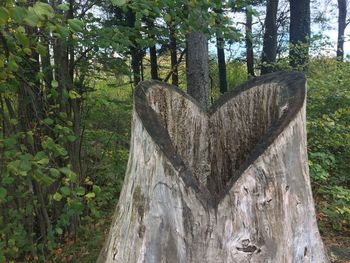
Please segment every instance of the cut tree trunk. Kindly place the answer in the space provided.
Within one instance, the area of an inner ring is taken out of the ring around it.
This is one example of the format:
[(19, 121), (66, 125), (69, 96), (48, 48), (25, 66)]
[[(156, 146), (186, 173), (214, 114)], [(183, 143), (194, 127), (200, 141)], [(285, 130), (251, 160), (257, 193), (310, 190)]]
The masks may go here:
[(142, 82), (135, 91), (130, 156), (123, 189), (121, 193), (107, 241), (97, 262), (202, 262), (215, 263), (274, 262), (305, 262), (316, 263), (329, 262), (318, 231), (308, 172), (305, 121), (305, 77), (299, 73), (273, 73), (252, 80), (221, 98), (208, 112), (189, 96), (176, 87), (158, 81)]

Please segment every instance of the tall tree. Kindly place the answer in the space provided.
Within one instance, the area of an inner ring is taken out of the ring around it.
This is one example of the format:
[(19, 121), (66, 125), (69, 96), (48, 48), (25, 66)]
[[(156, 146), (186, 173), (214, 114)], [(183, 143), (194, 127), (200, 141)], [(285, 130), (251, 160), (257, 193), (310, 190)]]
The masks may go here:
[[(150, 57), (151, 74), (151, 78), (156, 80), (159, 79), (158, 74), (158, 70), (157, 53), (156, 44), (153, 44), (149, 47)], [(147, 19), (147, 21), (146, 21), (149, 33), (148, 35), (150, 39), (151, 40), (155, 43), (155, 36), (153, 32), (152, 34), (152, 30), (153, 30), (155, 26), (154, 21), (153, 19)]]
[[(141, 80), (141, 67), (142, 53), (136, 41), (137, 37), (137, 32), (134, 32), (134, 33), (130, 40), (131, 40), (132, 45), (130, 46), (131, 64), (133, 75), (133, 79), (134, 85), (137, 85)], [(127, 25), (130, 29), (134, 29), (136, 21), (136, 13), (132, 9), (128, 7), (128, 12), (127, 10), (126, 17)]]
[(176, 86), (178, 86), (178, 69), (177, 48), (176, 29), (175, 23), (172, 19), (169, 24), (169, 42), (171, 61), (171, 68), (172, 72), (171, 74), (172, 80), (172, 84)]
[(221, 7), (220, 9), (216, 9), (215, 11), (217, 15), (216, 23), (218, 27), (216, 31), (217, 51), (218, 62), (219, 78), (219, 85), (220, 93), (222, 94), (226, 92), (227, 92), (227, 82), (226, 69), (225, 50), (224, 51), (225, 42), (220, 29), (219, 28), (221, 23), (221, 19), (223, 11)]
[(246, 21), (245, 26), (246, 32), (245, 32), (246, 52), (246, 58), (247, 72), (249, 77), (251, 77), (255, 76), (254, 67), (254, 53), (252, 37), (252, 30), (253, 14), (251, 8), (247, 8), (245, 9), (246, 17)]
[(203, 33), (199, 32), (189, 32), (186, 38), (187, 42), (187, 91), (192, 97), (198, 101), (203, 108), (208, 108), (209, 90), (209, 69), (208, 60), (209, 62), (208, 53), (208, 42), (207, 35)]
[(205, 13), (207, 12), (204, 12), (205, 8), (199, 3), (195, 6), (191, 6), (189, 13), (189, 23), (196, 29), (189, 32), (186, 37), (187, 51), (186, 61), (187, 85), (187, 90), (190, 95), (199, 102), (200, 105), (204, 108), (208, 108), (209, 92), (209, 68), (208, 61), (209, 63), (208, 50), (208, 38), (204, 31), (206, 30)]
[(300, 67), (305, 70), (308, 61), (309, 51), (310, 25), (310, 0), (290, 0), (290, 49), (289, 54), (290, 64), (292, 68), (296, 69)]
[(277, 47), (277, 24), (276, 22), (278, 6), (278, 0), (268, 0), (267, 3), (266, 8), (265, 29), (263, 43), (262, 59), (261, 60), (262, 64), (261, 65), (261, 74), (264, 74), (268, 73), (273, 72), (273, 65), (276, 61)]
[(339, 61), (343, 61), (344, 57), (344, 36), (345, 30), (347, 26), (346, 17), (347, 19), (347, 0), (338, 0), (338, 31), (337, 50), (337, 58)]

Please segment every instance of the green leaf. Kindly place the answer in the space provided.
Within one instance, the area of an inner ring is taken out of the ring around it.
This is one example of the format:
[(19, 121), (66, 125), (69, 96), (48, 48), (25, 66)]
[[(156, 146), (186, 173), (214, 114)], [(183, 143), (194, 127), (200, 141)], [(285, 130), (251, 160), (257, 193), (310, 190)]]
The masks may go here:
[(27, 11), (26, 9), (22, 7), (16, 6), (10, 10), (10, 15), (13, 20), (18, 23), (22, 23), (22, 22), (27, 15)]
[(60, 171), (55, 168), (50, 168), (49, 171), (51, 175), (55, 178), (59, 178), (60, 174)]
[(68, 11), (69, 9), (69, 5), (67, 4), (61, 4), (57, 6), (58, 9), (64, 11)]
[(94, 198), (95, 197), (95, 193), (94, 192), (90, 192), (84, 196), (87, 198)]
[(68, 176), (69, 181), (72, 182), (76, 182), (78, 177), (76, 176), (78, 175), (73, 172), (71, 172)]
[(72, 171), (67, 167), (63, 167), (59, 169), (61, 173), (62, 172), (64, 175), (68, 176)]
[(52, 7), (48, 4), (40, 2), (36, 2), (34, 6), (33, 7), (34, 11), (39, 17), (41, 19), (49, 18), (53, 18), (54, 16), (54, 11)]
[(53, 88), (57, 88), (59, 84), (58, 84), (57, 80), (52, 80), (51, 85)]
[(65, 196), (69, 196), (71, 191), (69, 187), (65, 186), (63, 187), (61, 187), (60, 190), (64, 197)]
[(47, 157), (46, 153), (44, 151), (41, 151), (37, 152), (34, 158), (35, 161), (40, 160)]
[(10, 185), (14, 183), (15, 179), (14, 178), (10, 176), (7, 176), (3, 178), (1, 182), (2, 182), (2, 184), (6, 185)]
[(0, 7), (0, 26), (5, 25), (7, 22), (9, 17), (9, 13), (7, 9), (3, 7)]
[(9, 148), (13, 148), (16, 144), (17, 142), (15, 138), (14, 137), (10, 137), (8, 138), (7, 138), (3, 141), (5, 146), (5, 147)]
[(77, 139), (77, 137), (73, 135), (68, 135), (67, 137), (68, 141), (73, 142)]
[(93, 185), (93, 192), (97, 194), (101, 192), (101, 188), (99, 186), (95, 185)]
[(29, 56), (33, 53), (32, 52), (30, 48), (23, 48), (23, 52)]
[(20, 162), (19, 169), (22, 171), (27, 172), (31, 170), (31, 162), (27, 160), (21, 160)]
[(48, 125), (52, 125), (54, 122), (51, 118), (47, 118), (43, 120), (44, 123)]
[(60, 25), (56, 25), (56, 30), (55, 30), (59, 35), (59, 36), (64, 38), (69, 36), (69, 29), (66, 27), (64, 27)]
[(55, 230), (58, 235), (62, 235), (63, 233), (63, 229), (58, 227), (56, 228), (55, 229)]
[(13, 55), (10, 55), (8, 65), (9, 70), (13, 72), (16, 72), (17, 71), (19, 66), (18, 65)]
[(24, 32), (19, 31), (21, 30), (16, 30), (15, 37), (18, 41), (20, 45), (21, 44), (24, 47), (29, 47), (30, 43), (30, 40), (29, 39)]
[(5, 188), (1, 187), (0, 188), (0, 201), (4, 201), (7, 195), (7, 190)]
[(47, 51), (46, 47), (39, 43), (36, 45), (36, 51), (42, 56), (47, 56), (48, 54), (47, 55)]
[(27, 15), (24, 20), (25, 23), (26, 21), (26, 24), (32, 27), (36, 27), (38, 24), (40, 19), (39, 19), (38, 15), (34, 12), (33, 8), (30, 7), (28, 10)]
[(72, 99), (76, 99), (81, 98), (81, 95), (75, 91), (74, 90), (70, 90), (72, 91), (69, 91), (69, 98)]
[(171, 15), (169, 14), (165, 14), (164, 18), (165, 22), (170, 23), (172, 19)]
[(44, 158), (36, 162), (39, 164), (44, 165), (50, 164), (49, 163), (49, 159), (48, 158)]
[(41, 170), (36, 169), (33, 176), (36, 181), (43, 185), (48, 186), (52, 185), (55, 181), (54, 179), (53, 179), (49, 176), (45, 174), (43, 174)]
[(83, 196), (85, 194), (85, 190), (84, 187), (79, 186), (78, 188), (77, 186), (76, 193), (78, 196)]
[(111, 2), (112, 4), (117, 6), (121, 6), (125, 5), (128, 1), (129, 0), (111, 0)]
[(83, 31), (84, 24), (81, 20), (75, 19), (68, 19), (68, 23), (70, 28), (73, 32), (79, 32)]
[(53, 196), (53, 199), (56, 201), (61, 201), (62, 199), (62, 195), (60, 193), (56, 192)]
[(34, 145), (34, 138), (33, 134), (34, 135), (32, 131), (28, 131), (26, 134), (26, 137), (27, 141), (30, 145)]

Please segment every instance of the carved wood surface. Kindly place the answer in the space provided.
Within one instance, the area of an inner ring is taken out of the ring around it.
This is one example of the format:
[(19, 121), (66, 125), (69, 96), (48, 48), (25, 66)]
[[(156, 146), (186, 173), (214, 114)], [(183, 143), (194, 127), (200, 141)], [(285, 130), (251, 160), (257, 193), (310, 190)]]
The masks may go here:
[(176, 87), (158, 81), (142, 82), (135, 91), (130, 154), (125, 180), (108, 238), (99, 258), (99, 262), (255, 262), (308, 262), (316, 263), (329, 262), (318, 231), (307, 165), (305, 118), (305, 95), (306, 81), (303, 75), (298, 73), (274, 73), (252, 80), (224, 96), (206, 112), (193, 99)]

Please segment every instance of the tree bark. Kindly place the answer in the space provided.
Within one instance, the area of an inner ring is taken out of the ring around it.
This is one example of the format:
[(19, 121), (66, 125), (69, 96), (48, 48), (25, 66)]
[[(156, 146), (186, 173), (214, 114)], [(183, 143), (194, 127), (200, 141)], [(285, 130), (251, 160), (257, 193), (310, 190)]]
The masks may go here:
[[(134, 85), (136, 86), (141, 80), (141, 65), (142, 55), (140, 50), (135, 40), (136, 37), (131, 37), (131, 42), (134, 44), (130, 47), (131, 63), (131, 69), (132, 67)], [(127, 24), (130, 29), (135, 27), (136, 17), (135, 12), (134, 12), (130, 9), (129, 8), (126, 15), (127, 23)]]
[(251, 77), (255, 76), (254, 67), (254, 54), (252, 38), (252, 18), (253, 20), (252, 14), (247, 8), (246, 10), (246, 26), (245, 24), (246, 32), (245, 40), (246, 44), (246, 54), (247, 72), (249, 77)]
[(187, 36), (187, 56), (187, 91), (205, 110), (208, 106), (209, 98), (209, 68), (208, 61), (209, 63), (208, 52), (208, 42), (207, 37), (204, 33), (196, 32), (190, 32)]
[(289, 53), (290, 61), (290, 66), (294, 69), (300, 68), (305, 71), (308, 60), (310, 31), (310, 0), (290, 0), (290, 49)]
[(151, 73), (151, 78), (155, 80), (157, 80), (159, 79), (158, 74), (158, 68), (157, 57), (157, 53), (156, 46), (154, 45), (149, 48), (150, 54)]
[[(222, 32), (218, 29), (216, 33), (217, 49), (218, 62), (219, 78), (219, 85), (220, 93), (223, 94), (228, 91), (227, 90), (227, 84), (226, 67), (225, 52), (224, 48), (225, 46), (225, 42), (222, 36)], [(215, 11), (218, 17), (222, 16), (222, 9), (220, 9)], [(220, 19), (217, 19), (216, 22), (217, 26), (220, 26)]]
[(261, 70), (261, 74), (265, 74), (270, 73), (274, 71), (273, 65), (276, 61), (277, 47), (277, 24), (276, 22), (278, 6), (278, 0), (268, 0), (266, 8), (265, 28), (263, 44), (262, 61)]
[[(149, 47), (150, 57), (151, 74), (151, 78), (155, 80), (159, 80), (158, 73), (157, 52), (156, 45), (152, 45)], [(147, 19), (146, 22), (149, 32), (148, 36), (151, 40), (155, 40), (155, 36), (154, 33), (152, 33), (153, 28), (155, 27), (154, 20), (152, 19)]]
[(346, 21), (347, 13), (347, 1), (345, 0), (338, 0), (338, 13), (339, 11), (338, 18), (338, 32), (337, 51), (337, 59), (342, 62), (344, 59), (344, 44), (345, 30), (347, 25)]
[(203, 110), (194, 99), (175, 87), (157, 81), (140, 83), (135, 92), (130, 155), (124, 184), (108, 238), (97, 262), (189, 262), (193, 263), (232, 262), (269, 262), (318, 263), (329, 262), (317, 228), (314, 206), (308, 174), (305, 119), (305, 77), (299, 73), (274, 73), (253, 80), (224, 96), (208, 111)]
[(173, 85), (178, 86), (178, 70), (177, 51), (177, 45), (176, 32), (176, 28), (174, 24), (174, 22), (171, 22), (169, 26), (169, 30), (170, 52), (171, 59), (172, 79), (172, 83)]

